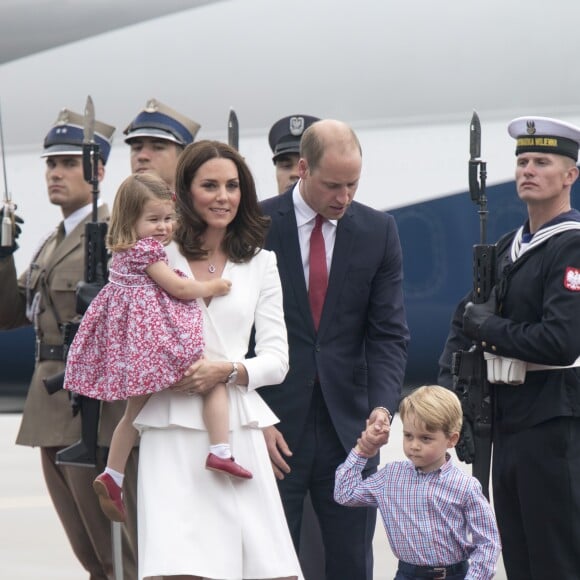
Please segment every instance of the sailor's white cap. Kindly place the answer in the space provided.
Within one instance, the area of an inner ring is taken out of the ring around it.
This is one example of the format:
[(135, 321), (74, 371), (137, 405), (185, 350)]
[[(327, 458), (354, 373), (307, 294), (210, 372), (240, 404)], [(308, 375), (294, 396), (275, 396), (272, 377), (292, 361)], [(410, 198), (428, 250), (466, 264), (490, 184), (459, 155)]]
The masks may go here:
[(510, 136), (516, 139), (516, 155), (527, 152), (541, 152), (562, 155), (570, 157), (576, 161), (578, 160), (578, 151), (580, 147), (580, 128), (568, 123), (552, 118), (537, 116), (529, 116), (513, 119), (508, 125), (508, 132)]

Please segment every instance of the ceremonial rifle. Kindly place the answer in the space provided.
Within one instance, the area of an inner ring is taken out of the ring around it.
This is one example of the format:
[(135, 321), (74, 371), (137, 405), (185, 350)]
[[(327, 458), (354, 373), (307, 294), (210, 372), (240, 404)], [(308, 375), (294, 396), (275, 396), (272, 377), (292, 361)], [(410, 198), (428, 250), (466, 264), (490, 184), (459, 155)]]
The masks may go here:
[[(98, 221), (98, 205), (99, 187), (98, 170), (100, 155), (99, 144), (94, 140), (95, 116), (92, 98), (88, 95), (84, 113), (83, 152), (83, 172), (85, 181), (92, 185), (92, 217), (85, 227), (85, 240), (84, 281), (79, 282), (76, 291), (76, 312), (81, 315), (85, 313), (90, 303), (106, 282), (108, 256), (105, 241), (108, 223)], [(74, 414), (81, 413), (81, 440), (56, 453), (56, 463), (92, 467), (96, 465), (97, 438), (100, 406), (100, 401), (76, 394), (71, 392), (71, 402)], [(78, 322), (66, 323), (63, 333), (66, 352), (70, 346), (79, 326)], [(52, 393), (62, 388), (64, 380), (64, 372), (45, 380), (46, 388)]]
[[(492, 396), (491, 385), (487, 380), (486, 367), (481, 346), (475, 344), (467, 351), (460, 351), (453, 353), (451, 369), (453, 377), (454, 388), (462, 403), (464, 422), (461, 437), (456, 449), (458, 457), (466, 463), (473, 463), (472, 473), (480, 482), (485, 495), (489, 500), (489, 480), (491, 457), (492, 433)], [(468, 170), (470, 196), (473, 202), (477, 204), (480, 221), (480, 243), (473, 246), (473, 303), (481, 303), (487, 301), (495, 282), (496, 247), (486, 243), (487, 228), (486, 163), (480, 159), (481, 151), (481, 127), (478, 115), (474, 111), (470, 125), (470, 156)]]
[(15, 213), (16, 206), (11, 199), (11, 197), (8, 189), (5, 156), (5, 150), (1, 111), (0, 112), (0, 142), (4, 181), (4, 190), (2, 215), (1, 238), (1, 247), (12, 247), (14, 243), (15, 231), (16, 226), (15, 219)]
[[(95, 124), (95, 113), (92, 98), (88, 95), (84, 112), (83, 143), (83, 172), (85, 181), (92, 185), (92, 219), (85, 227), (85, 279), (78, 284), (76, 292), (77, 302), (76, 306), (78, 314), (84, 314), (91, 302), (106, 283), (108, 268), (108, 254), (106, 246), (107, 223), (98, 221), (98, 209), (99, 187), (98, 171), (100, 155), (100, 149), (94, 138)], [(81, 441), (57, 453), (56, 463), (72, 465), (95, 465), (96, 461), (100, 401), (75, 394), (81, 415)], [(123, 572), (121, 523), (111, 521), (111, 537), (114, 574), (115, 580), (123, 580)]]
[(84, 282), (79, 284), (77, 291), (77, 312), (83, 314), (100, 289), (105, 285), (108, 265), (108, 254), (105, 242), (107, 230), (107, 223), (98, 221), (98, 209), (99, 187), (98, 171), (100, 155), (99, 144), (94, 140), (95, 122), (95, 116), (92, 98), (88, 95), (84, 115), (83, 142), (83, 167), (84, 179), (92, 185), (92, 220), (85, 226), (85, 271)]
[(237, 115), (232, 107), (230, 110), (228, 121), (228, 144), (235, 149), (239, 151), (239, 125)]

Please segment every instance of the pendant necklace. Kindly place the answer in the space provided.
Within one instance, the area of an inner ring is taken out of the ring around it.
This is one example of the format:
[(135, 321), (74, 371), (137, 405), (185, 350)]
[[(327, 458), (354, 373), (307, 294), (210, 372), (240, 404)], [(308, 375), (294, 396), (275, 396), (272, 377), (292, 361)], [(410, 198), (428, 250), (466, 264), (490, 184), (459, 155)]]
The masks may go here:
[(210, 258), (209, 253), (208, 251), (208, 272), (213, 275), (216, 271), (216, 265), (211, 260), (216, 257), (216, 253), (215, 250)]

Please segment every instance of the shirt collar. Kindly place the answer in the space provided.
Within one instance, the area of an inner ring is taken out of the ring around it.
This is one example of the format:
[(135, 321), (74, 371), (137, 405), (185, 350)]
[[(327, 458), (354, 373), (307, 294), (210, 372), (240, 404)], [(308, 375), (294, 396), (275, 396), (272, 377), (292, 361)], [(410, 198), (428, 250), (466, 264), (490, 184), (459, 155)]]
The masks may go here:
[[(314, 220), (317, 214), (306, 202), (303, 198), (299, 188), (300, 180), (295, 185), (292, 194), (293, 203), (295, 211), (297, 224), (298, 228)], [(338, 220), (325, 220), (334, 226), (337, 226)]]
[(87, 216), (91, 214), (92, 210), (92, 203), (78, 209), (66, 218), (64, 220), (65, 235), (67, 235), (75, 229), (77, 225), (83, 221)]
[(427, 473), (423, 472), (414, 466), (411, 460), (408, 461), (410, 468), (418, 474), (425, 476), (430, 476), (434, 474), (440, 475), (438, 474), (444, 475), (452, 469), (452, 458), (450, 454), (446, 452), (445, 457), (445, 463), (441, 467), (436, 470)]

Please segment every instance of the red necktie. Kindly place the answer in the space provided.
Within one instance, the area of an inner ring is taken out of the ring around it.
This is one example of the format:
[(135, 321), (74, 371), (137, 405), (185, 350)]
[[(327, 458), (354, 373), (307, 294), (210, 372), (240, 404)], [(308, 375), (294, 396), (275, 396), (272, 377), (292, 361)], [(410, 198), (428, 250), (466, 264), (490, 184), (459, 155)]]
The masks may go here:
[(315, 223), (310, 240), (309, 286), (309, 300), (315, 327), (318, 330), (320, 320), (328, 283), (325, 242), (322, 232), (322, 225), (324, 218), (319, 214), (317, 214)]

